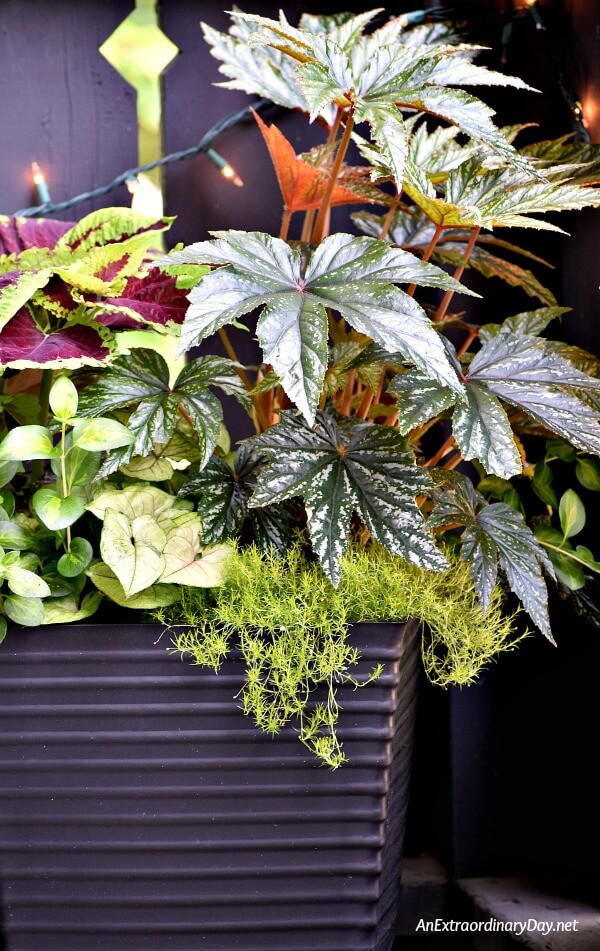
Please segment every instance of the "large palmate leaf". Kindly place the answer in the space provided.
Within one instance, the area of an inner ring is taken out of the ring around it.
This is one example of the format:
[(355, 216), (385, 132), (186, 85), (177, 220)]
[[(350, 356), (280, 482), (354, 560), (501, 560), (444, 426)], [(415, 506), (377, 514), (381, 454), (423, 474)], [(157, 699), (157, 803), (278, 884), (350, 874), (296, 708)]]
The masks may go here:
[(22, 308), (3, 328), (0, 338), (0, 365), (7, 366), (18, 369), (27, 368), (76, 368), (83, 365), (92, 366), (103, 366), (110, 356), (110, 349), (102, 335), (102, 328), (87, 323), (76, 323), (50, 333), (40, 331), (26, 308)]
[(259, 474), (257, 486), (250, 502), (251, 506), (263, 506), (298, 497), (304, 500), (313, 547), (325, 572), (335, 585), (339, 582), (342, 558), (347, 549), (351, 520), (354, 514), (359, 516), (373, 537), (390, 551), (421, 567), (436, 571), (445, 569), (446, 561), (427, 531), (414, 499), (429, 483), (427, 472), (416, 466), (404, 439), (392, 428), (334, 418), (319, 411), (315, 428), (310, 428), (301, 417), (291, 412), (283, 414), (282, 422), (261, 435), (250, 439), (249, 444), (270, 457), (270, 465)]
[(307, 30), (291, 28), (282, 14), (279, 21), (257, 16), (238, 13), (237, 17), (255, 25), (257, 33), (249, 40), (261, 46), (267, 45), (298, 60), (297, 78), (313, 118), (331, 104), (353, 109), (358, 122), (368, 121), (378, 144), (386, 150), (398, 187), (402, 186), (408, 154), (408, 130), (400, 112), (403, 107), (433, 114), (451, 123), (509, 163), (535, 177), (542, 177), (525, 157), (519, 154), (491, 120), (492, 110), (475, 97), (451, 86), (511, 85), (520, 88), (530, 88), (520, 80), (476, 66), (469, 61), (479, 48), (459, 45), (417, 43), (413, 45), (403, 45), (381, 33), (364, 36), (356, 30), (351, 41), (345, 44), (332, 34), (312, 34)]
[(559, 227), (545, 220), (530, 216), (551, 212), (596, 207), (600, 204), (600, 190), (569, 183), (558, 183), (554, 181), (532, 181), (530, 175), (519, 170), (510, 168), (488, 169), (482, 168), (481, 159), (475, 156), (449, 172), (443, 191), (443, 197), (432, 197), (409, 183), (405, 183), (405, 191), (435, 224), (445, 227), (458, 227), (469, 225), (491, 229), (495, 227), (519, 227), (543, 230), (562, 231)]
[[(544, 427), (557, 434), (579, 449), (600, 455), (600, 425), (597, 412), (579, 395), (599, 393), (600, 380), (579, 370), (553, 347), (552, 343), (531, 335), (506, 331), (488, 340), (463, 374), (457, 362), (456, 368), (462, 375), (467, 398), (455, 407), (453, 421), (453, 432), (463, 457), (468, 460), (478, 459), (488, 471), (506, 479), (521, 472), (522, 465), (507, 414), (500, 400), (520, 408)], [(417, 380), (418, 384), (412, 392), (399, 376), (392, 380), (389, 389), (398, 396), (399, 425), (405, 433), (411, 428), (415, 419), (420, 423), (437, 415), (441, 406), (446, 408), (453, 397), (449, 390), (432, 381)]]
[(594, 143), (573, 141), (572, 133), (553, 140), (547, 140), (528, 145), (521, 149), (521, 152), (529, 157), (537, 167), (541, 167), (549, 177), (555, 180), (566, 180), (578, 185), (600, 184), (600, 147)]
[[(492, 234), (481, 233), (466, 263), (464, 256), (466, 245), (472, 233), (472, 229), (456, 227), (448, 230), (438, 242), (431, 256), (435, 263), (472, 268), (487, 278), (498, 278), (513, 287), (519, 287), (529, 296), (536, 298), (550, 307), (556, 304), (553, 293), (542, 284), (532, 271), (494, 253), (490, 249), (509, 252), (549, 266), (545, 261), (528, 250), (501, 239)], [(411, 251), (418, 249), (425, 250), (433, 238), (435, 227), (423, 212), (416, 209), (410, 212), (398, 210), (394, 216), (386, 238), (390, 242)], [(361, 232), (376, 237), (380, 236), (386, 217), (360, 211), (351, 216)]]
[(172, 264), (207, 263), (228, 265), (207, 275), (190, 294), (191, 303), (182, 330), (182, 349), (186, 349), (255, 308), (264, 307), (257, 326), (257, 335), (263, 350), (264, 362), (272, 365), (290, 399), (295, 402), (308, 421), (312, 421), (321, 394), (327, 359), (327, 306), (337, 310), (354, 329), (366, 335), (386, 349), (398, 352), (436, 379), (460, 392), (460, 384), (448, 361), (443, 342), (418, 304), (393, 285), (404, 282), (468, 291), (436, 267), (421, 262), (413, 255), (374, 239), (339, 233), (325, 239), (316, 249), (306, 244), (295, 248), (264, 233), (216, 232), (217, 241), (201, 242), (158, 262)]
[(521, 514), (505, 503), (487, 503), (483, 495), (476, 491), (468, 478), (455, 473), (440, 473), (438, 480), (440, 488), (434, 495), (436, 506), (428, 521), (430, 527), (457, 525), (465, 527), (462, 537), (462, 559), (470, 562), (471, 574), (484, 611), (488, 609), (497, 580), (498, 566), (502, 569), (512, 590), (522, 602), (528, 614), (546, 637), (553, 642), (548, 614), (546, 586), (542, 576), (541, 565), (554, 579), (554, 569), (542, 546), (527, 526)]
[(524, 334), (534, 336), (540, 336), (553, 319), (559, 318), (570, 311), (569, 307), (549, 306), (530, 311), (521, 312), (505, 319), (502, 324), (488, 323), (480, 329), (480, 340), (485, 343), (499, 334)]
[(239, 535), (248, 522), (254, 540), (261, 549), (266, 550), (272, 546), (281, 554), (286, 550), (291, 528), (291, 520), (284, 507), (279, 505), (250, 509), (248, 502), (256, 486), (258, 475), (268, 462), (268, 457), (252, 449), (248, 444), (241, 444), (230, 464), (214, 454), (204, 469), (193, 476), (179, 491), (179, 496), (190, 496), (198, 500), (198, 512), (202, 520), (202, 538), (205, 543), (219, 542)]
[(164, 445), (170, 441), (181, 416), (190, 421), (198, 435), (201, 467), (206, 464), (216, 445), (222, 420), (222, 409), (219, 401), (207, 388), (213, 385), (243, 400), (241, 385), (230, 360), (216, 356), (206, 356), (193, 361), (184, 368), (171, 387), (169, 369), (165, 360), (154, 351), (135, 348), (130, 355), (118, 359), (82, 394), (79, 407), (79, 416), (99, 416), (114, 409), (136, 406), (128, 421), (128, 426), (135, 436), (135, 443), (110, 455), (102, 474), (113, 471), (136, 456), (147, 457), (157, 443)]

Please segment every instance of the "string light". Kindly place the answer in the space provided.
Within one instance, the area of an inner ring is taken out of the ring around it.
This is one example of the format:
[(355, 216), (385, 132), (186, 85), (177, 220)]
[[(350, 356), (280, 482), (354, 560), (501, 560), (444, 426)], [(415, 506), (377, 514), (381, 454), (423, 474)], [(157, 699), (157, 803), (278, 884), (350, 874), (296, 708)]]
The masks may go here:
[[(127, 183), (127, 180), (145, 172), (191, 158), (199, 154), (206, 154), (211, 151), (210, 144), (221, 134), (246, 119), (251, 118), (253, 112), (261, 113), (275, 106), (270, 100), (262, 98), (222, 118), (210, 128), (196, 145), (184, 150), (174, 152), (148, 163), (122, 172), (107, 184), (87, 191), (61, 202), (54, 203), (50, 200), (40, 201), (39, 205), (21, 209), (14, 213), (15, 217), (30, 218), (64, 211), (88, 201), (102, 197)], [(243, 183), (231, 165), (215, 152), (218, 158), (227, 168), (224, 176), (240, 187)], [(280, 111), (282, 107), (274, 107)]]
[(227, 160), (213, 149), (211, 148), (206, 150), (206, 156), (219, 170), (222, 176), (238, 187), (243, 187), (244, 183), (235, 170)]
[(31, 164), (32, 179), (39, 202), (43, 204), (51, 202), (51, 197), (47, 182), (44, 174), (38, 163), (34, 161)]
[(164, 212), (163, 199), (161, 191), (147, 175), (140, 173), (137, 175), (133, 175), (126, 179), (125, 184), (132, 197), (131, 208), (135, 211), (150, 217), (161, 218)]

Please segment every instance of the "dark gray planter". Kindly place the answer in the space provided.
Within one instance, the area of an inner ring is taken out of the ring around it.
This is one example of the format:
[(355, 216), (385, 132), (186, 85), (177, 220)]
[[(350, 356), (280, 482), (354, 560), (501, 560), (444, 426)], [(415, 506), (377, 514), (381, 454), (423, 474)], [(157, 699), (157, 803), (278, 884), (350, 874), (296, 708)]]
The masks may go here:
[(358, 691), (343, 688), (341, 734), (351, 762), (334, 773), (317, 765), (290, 727), (274, 740), (257, 731), (236, 706), (242, 673), (240, 660), (228, 661), (218, 676), (167, 654), (158, 626), (135, 625), (107, 628), (85, 624), (11, 633), (0, 650), (0, 826), (0, 883), (6, 951), (356, 951), (389, 951), (392, 945), (411, 753), (418, 663), (417, 624), (356, 624), (351, 632), (365, 672), (378, 662), (386, 663), (381, 680)]

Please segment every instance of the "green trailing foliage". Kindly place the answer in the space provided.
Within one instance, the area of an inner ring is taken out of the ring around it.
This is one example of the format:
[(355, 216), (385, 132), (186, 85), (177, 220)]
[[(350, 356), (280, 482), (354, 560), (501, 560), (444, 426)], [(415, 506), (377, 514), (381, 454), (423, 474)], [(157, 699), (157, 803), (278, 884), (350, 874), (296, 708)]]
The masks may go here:
[[(233, 648), (241, 649), (247, 669), (241, 697), (242, 709), (265, 731), (275, 735), (289, 721), (297, 728), (300, 740), (332, 769), (345, 762), (345, 755), (336, 731), (340, 710), (336, 693), (342, 683), (358, 686), (356, 667), (359, 658), (348, 637), (348, 624), (361, 620), (399, 622), (415, 616), (424, 622), (423, 655), (429, 678), (442, 685), (470, 683), (499, 650), (512, 648), (516, 642), (510, 618), (502, 612), (499, 592), (494, 594), (485, 616), (479, 604), (466, 566), (452, 559), (446, 570), (436, 574), (405, 563), (378, 546), (350, 549), (342, 559), (339, 586), (334, 589), (318, 565), (307, 557), (297, 542), (281, 559), (273, 552), (266, 557), (255, 546), (233, 552), (224, 586), (209, 593), (184, 589), (181, 600), (173, 607), (155, 614), (158, 621), (170, 625), (176, 652), (216, 671)], [(377, 668), (366, 682), (378, 676)]]

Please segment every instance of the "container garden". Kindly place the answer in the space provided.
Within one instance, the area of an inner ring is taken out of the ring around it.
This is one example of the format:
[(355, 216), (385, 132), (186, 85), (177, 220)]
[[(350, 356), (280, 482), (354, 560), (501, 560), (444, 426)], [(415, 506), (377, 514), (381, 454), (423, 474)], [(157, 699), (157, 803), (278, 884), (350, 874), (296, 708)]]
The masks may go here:
[[(486, 105), (461, 87), (522, 83), (473, 64), (478, 49), (459, 44), (449, 25), (399, 17), (369, 33), (370, 16), (303, 17), (299, 27), (237, 12), (229, 35), (205, 26), (205, 37), (230, 84), (312, 116), (326, 129), (323, 147), (299, 157), (277, 127), (256, 119), (281, 185), (284, 209), (279, 235), (231, 230), (164, 255), (152, 250), (153, 237), (171, 225), (122, 208), (102, 209), (78, 222), (0, 220), (0, 356), (3, 378), (0, 460), (0, 619), (5, 811), (7, 821), (0, 866), (9, 951), (82, 947), (226, 951), (390, 949), (408, 779), (419, 622), (428, 625), (420, 650), (429, 676), (441, 685), (469, 683), (496, 654), (520, 640), (518, 609), (551, 641), (545, 574), (576, 600), (600, 564), (576, 538), (585, 526), (585, 493), (600, 488), (599, 361), (543, 334), (565, 311), (528, 268), (534, 252), (498, 236), (497, 228), (555, 228), (539, 214), (600, 205), (597, 149), (563, 140), (516, 146), (517, 129), (498, 130)], [(462, 280), (467, 268), (522, 289), (536, 304), (494, 325), (475, 321), (453, 295), (474, 295)], [(233, 395), (254, 424), (255, 435), (232, 448), (217, 394)], [(255, 312), (260, 366), (243, 366), (227, 333)], [(384, 214), (356, 213), (352, 233), (329, 233), (332, 206), (364, 203), (380, 207)], [(217, 333), (228, 356), (189, 357), (190, 349)], [(119, 624), (119, 609), (146, 611), (159, 626)], [(367, 164), (348, 165), (352, 142)], [(99, 608), (109, 624), (87, 626)], [(170, 645), (194, 666), (175, 662)]]
[(273, 740), (240, 715), (235, 698), (243, 684), (244, 668), (239, 657), (227, 660), (218, 676), (174, 661), (165, 650), (159, 626), (132, 624), (107, 628), (87, 624), (35, 630), (11, 638), (0, 657), (2, 789), (1, 887), (6, 951), (82, 951), (193, 949), (385, 951), (391, 947), (398, 895), (398, 871), (404, 830), (419, 661), (418, 625), (357, 624), (350, 639), (361, 650), (363, 673), (377, 662), (385, 665), (381, 678), (362, 690), (341, 688), (341, 731), (351, 762), (335, 772), (321, 768), (290, 727)]

